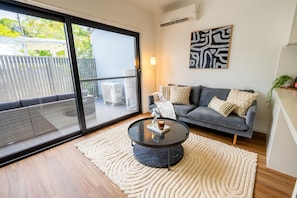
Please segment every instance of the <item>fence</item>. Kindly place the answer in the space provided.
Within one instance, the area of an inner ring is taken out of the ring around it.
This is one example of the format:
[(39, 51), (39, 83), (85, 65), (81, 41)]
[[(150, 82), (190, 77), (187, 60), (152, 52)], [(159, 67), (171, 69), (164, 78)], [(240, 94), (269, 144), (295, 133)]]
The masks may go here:
[[(73, 85), (71, 69), (69, 58), (45, 57), (17, 56), (0, 56), (0, 102), (14, 101), (23, 98), (31, 98), (52, 95), (59, 93), (66, 93), (73, 92)], [(96, 77), (96, 68), (95, 59), (78, 59), (78, 65), (79, 73), (81, 79)], [(97, 95), (98, 90), (95, 84), (89, 83), (82, 83), (82, 89), (87, 89), (90, 94)]]

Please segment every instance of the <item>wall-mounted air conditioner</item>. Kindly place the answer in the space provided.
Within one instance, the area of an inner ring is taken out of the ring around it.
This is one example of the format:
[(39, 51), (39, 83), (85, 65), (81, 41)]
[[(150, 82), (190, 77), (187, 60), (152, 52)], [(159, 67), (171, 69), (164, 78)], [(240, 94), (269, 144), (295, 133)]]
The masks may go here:
[(192, 5), (181, 8), (165, 13), (161, 15), (160, 22), (160, 27), (164, 27), (178, 23), (179, 23), (191, 20), (197, 20), (198, 18), (197, 6), (194, 4), (192, 4)]

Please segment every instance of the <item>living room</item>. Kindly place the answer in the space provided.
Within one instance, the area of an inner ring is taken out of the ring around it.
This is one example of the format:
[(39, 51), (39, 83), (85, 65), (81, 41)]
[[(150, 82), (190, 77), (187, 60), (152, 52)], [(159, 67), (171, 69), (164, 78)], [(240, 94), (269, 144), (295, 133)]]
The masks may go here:
[[(288, 44), (292, 35), (292, 25), (295, 17), (297, 0), (275, 1), (246, 1), (226, 0), (222, 1), (216, 0), (196, 0), (175, 1), (165, 0), (158, 3), (143, 1), (130, 0), (124, 1), (117, 0), (87, 1), (78, 1), (74, 2), (70, 0), (59, 1), (49, 0), (36, 0), (32, 1), (20, 0), (21, 2), (68, 14), (140, 33), (140, 50), (142, 74), (141, 78), (142, 106), (143, 113), (148, 113), (148, 95), (158, 90), (158, 86), (170, 83), (195, 86), (200, 85), (221, 88), (253, 89), (258, 93), (257, 100), (258, 104), (254, 127), (254, 131), (266, 135), (270, 132), (272, 111), (267, 102), (267, 94), (272, 82), (280, 72), (282, 65), (278, 64), (282, 47)], [(233, 25), (232, 41), (230, 47), (228, 69), (189, 69), (190, 39), (191, 32), (224, 26)], [(163, 28), (159, 27), (159, 17), (161, 13), (194, 3), (198, 6), (198, 19)], [(84, 168), (91, 168), (94, 174), (98, 175), (86, 159), (75, 164)], [(48, 185), (52, 185), (50, 175), (46, 168), (40, 171), (49, 179)], [(150, 56), (156, 56), (156, 66), (150, 65)], [(53, 171), (59, 165), (52, 162)], [(297, 76), (296, 71), (290, 71), (292, 76)], [(89, 196), (98, 197), (93, 191)], [(98, 192), (102, 188), (99, 183), (97, 187)], [(90, 182), (96, 186), (95, 178)], [(48, 153), (42, 159), (46, 162)], [(63, 156), (59, 156), (59, 161), (63, 161)], [(64, 148), (70, 148), (69, 143)], [(112, 190), (120, 191), (113, 187)], [(55, 149), (49, 151), (55, 153)], [(67, 166), (72, 166), (70, 162)]]
[[(115, 1), (109, 2), (101, 1), (98, 8), (95, 2), (90, 2), (86, 5), (81, 2), (69, 5), (67, 1), (60, 2), (42, 1), (35, 1), (35, 5), (60, 11), (99, 22), (134, 31), (140, 32), (141, 36), (141, 58), (142, 80), (142, 108), (145, 113), (148, 109), (147, 96), (151, 93), (155, 91), (158, 85), (165, 85), (169, 83), (191, 85), (197, 85), (202, 84), (206, 86), (215, 87), (245, 89), (253, 88), (260, 95), (257, 97), (258, 105), (258, 109), (255, 122), (255, 131), (267, 133), (269, 126), (269, 111), (267, 100), (267, 94), (272, 82), (276, 78), (275, 74), (278, 68), (278, 60), (281, 48), (289, 43), (296, 5), (294, 1), (272, 3), (268, 2), (257, 2), (257, 6), (252, 2), (219, 2), (215, 1), (207, 2), (195, 2), (199, 6), (198, 16), (198, 20), (179, 24), (165, 28), (159, 28), (158, 16), (144, 9), (135, 3), (119, 2)], [(230, 57), (228, 69), (218, 70), (213, 70), (189, 69), (190, 37), (191, 32), (206, 29), (220, 27), (227, 25), (233, 25), (232, 43), (230, 49)], [(174, 2), (164, 7), (167, 9), (174, 9), (174, 6), (183, 6), (193, 3), (194, 1)], [(152, 55), (156, 56), (157, 62), (156, 68), (150, 65), (150, 58)], [(88, 6), (85, 10), (80, 8)], [(108, 14), (112, 11), (113, 14)]]

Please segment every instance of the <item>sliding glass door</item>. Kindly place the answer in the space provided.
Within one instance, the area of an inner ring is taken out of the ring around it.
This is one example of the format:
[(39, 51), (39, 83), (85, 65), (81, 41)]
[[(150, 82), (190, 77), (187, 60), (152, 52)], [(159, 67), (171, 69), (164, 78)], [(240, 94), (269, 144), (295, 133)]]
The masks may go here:
[[(96, 117), (89, 119), (89, 114), (93, 112), (94, 107), (87, 103), (84, 103), (84, 108), (86, 123), (86, 127), (88, 128), (103, 124), (132, 114), (139, 111), (137, 69), (136, 71), (137, 47), (136, 37), (132, 35), (117, 33), (92, 27), (73, 24), (72, 27), (74, 37), (75, 49), (79, 74), (81, 89), (89, 95), (92, 95), (94, 98)], [(85, 34), (89, 36), (88, 40), (83, 41), (79, 39), (80, 34)], [(82, 45), (82, 41), (88, 43), (87, 48), (82, 51), (78, 48)]]
[(64, 24), (63, 22), (16, 12), (12, 12), (1, 10), (0, 15), (0, 93), (0, 148), (1, 158), (66, 136), (70, 136), (77, 133), (80, 129), (77, 116), (69, 116), (70, 112), (76, 112), (77, 110), (71, 69), (66, 42)]
[(76, 137), (114, 122), (136, 114), (140, 112), (139, 65), (139, 37), (138, 33), (133, 32), (46, 10), (15, 2), (7, 3), (0, 2), (0, 134), (0, 166), (15, 160)]

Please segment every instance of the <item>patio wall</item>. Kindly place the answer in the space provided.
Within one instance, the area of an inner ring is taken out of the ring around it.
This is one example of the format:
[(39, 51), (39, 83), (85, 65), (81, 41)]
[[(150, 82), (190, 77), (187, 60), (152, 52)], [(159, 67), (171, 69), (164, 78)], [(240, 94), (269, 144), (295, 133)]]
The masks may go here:
[[(5, 102), (18, 100), (22, 98), (30, 98), (46, 96), (61, 93), (67, 93), (74, 92), (73, 89), (71, 70), (69, 58), (45, 57), (19, 56), (6, 56), (0, 55), (0, 87), (1, 93), (0, 98), (0, 102)], [(84, 79), (93, 78), (96, 73), (96, 65), (94, 59), (79, 59), (78, 63), (80, 78)], [(96, 85), (91, 84), (84, 84), (83, 89), (87, 89), (89, 93), (96, 96), (98, 91)]]

